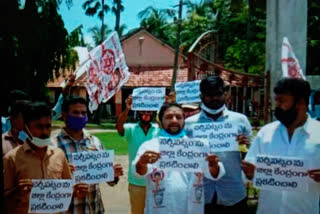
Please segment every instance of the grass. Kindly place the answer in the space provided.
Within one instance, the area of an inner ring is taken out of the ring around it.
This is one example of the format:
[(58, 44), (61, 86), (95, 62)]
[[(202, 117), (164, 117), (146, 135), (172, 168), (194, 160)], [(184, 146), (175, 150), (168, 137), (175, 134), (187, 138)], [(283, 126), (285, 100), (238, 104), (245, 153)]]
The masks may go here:
[(118, 155), (127, 155), (128, 153), (128, 144), (124, 138), (120, 136), (119, 135), (118, 133), (114, 132), (109, 132), (105, 133), (95, 133), (94, 135), (100, 139), (103, 145), (106, 149), (111, 149), (115, 150), (115, 154)]
[[(89, 123), (86, 125), (86, 129), (115, 129), (115, 123), (114, 123), (102, 122), (104, 123), (97, 124)], [(60, 127), (64, 126), (64, 121), (58, 120), (57, 120), (53, 122), (53, 126), (56, 127)]]

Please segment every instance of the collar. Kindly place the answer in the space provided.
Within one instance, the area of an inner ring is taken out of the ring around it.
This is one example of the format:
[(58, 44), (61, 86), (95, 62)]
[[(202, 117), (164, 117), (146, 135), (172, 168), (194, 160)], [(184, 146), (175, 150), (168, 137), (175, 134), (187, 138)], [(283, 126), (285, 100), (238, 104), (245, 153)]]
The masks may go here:
[[(229, 117), (230, 113), (230, 112), (227, 107), (223, 110), (222, 114), (217, 120), (225, 119)], [(207, 116), (206, 112), (203, 110), (201, 110), (200, 115), (200, 119), (214, 120), (210, 117), (208, 116)]]
[[(295, 132), (300, 130), (304, 132), (309, 135), (310, 135), (311, 131), (310, 133), (311, 129), (312, 131), (311, 122), (312, 119), (309, 114), (307, 114), (307, 119), (305, 123), (301, 126), (297, 127), (294, 131)], [(279, 120), (279, 122), (280, 126), (282, 130), (286, 130), (287, 131), (286, 125), (285, 127)]]
[[(24, 142), (22, 146), (25, 153), (28, 151), (35, 153), (36, 153), (30, 146), (28, 142)], [(46, 155), (50, 156), (51, 155), (54, 153), (54, 148), (51, 146), (47, 146), (46, 153)], [(29, 140), (28, 138), (27, 140)]]
[[(60, 133), (59, 135), (64, 139), (71, 139), (73, 141), (78, 141), (76, 140), (69, 135), (65, 129), (65, 128), (66, 127), (62, 128)], [(91, 136), (89, 132), (87, 130), (83, 129), (83, 138), (81, 140), (87, 139), (91, 138)]]
[(159, 133), (159, 136), (162, 137), (178, 138), (181, 138), (185, 136), (186, 134), (185, 130), (183, 128), (178, 134), (174, 135), (173, 135), (167, 132), (163, 129), (161, 129)]

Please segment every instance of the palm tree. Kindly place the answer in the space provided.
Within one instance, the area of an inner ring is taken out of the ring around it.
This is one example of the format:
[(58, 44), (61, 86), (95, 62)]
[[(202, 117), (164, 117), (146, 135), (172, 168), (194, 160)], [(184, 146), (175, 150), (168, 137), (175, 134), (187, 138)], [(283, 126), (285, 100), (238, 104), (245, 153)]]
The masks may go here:
[(123, 24), (122, 25), (121, 24), (118, 32), (120, 38), (123, 34), (124, 36), (124, 31), (127, 27), (127, 25)]
[[(94, 16), (97, 14), (100, 19), (102, 23), (101, 25), (101, 29), (100, 34), (101, 32), (101, 37), (99, 38), (103, 39), (104, 37), (104, 16), (110, 9), (108, 5), (106, 3), (105, 5), (105, 0), (101, 0), (101, 3), (100, 0), (86, 0), (82, 6), (85, 11), (85, 14), (89, 16)], [(103, 40), (100, 41), (100, 42), (101, 43)]]
[(173, 9), (159, 9), (152, 7), (154, 6), (150, 6), (139, 12), (137, 16), (141, 20), (140, 25), (141, 28), (143, 28), (152, 33), (157, 37), (161, 39), (166, 40), (167, 39), (165, 33), (164, 34), (163, 29), (167, 24), (168, 26), (168, 18), (173, 18), (175, 15), (176, 11)]
[(122, 0), (113, 0), (113, 4), (112, 11), (115, 15), (116, 19), (115, 20), (115, 31), (117, 31), (120, 36), (120, 18), (121, 12), (125, 11), (124, 10), (124, 7), (122, 3)]
[(109, 29), (107, 25), (104, 25), (103, 28), (104, 30), (102, 35), (100, 29), (98, 26), (95, 26), (89, 29), (88, 32), (90, 32), (93, 40), (95, 44), (95, 46), (97, 46), (102, 42), (100, 41), (104, 41), (107, 37), (109, 33), (110, 34), (112, 31), (113, 30)]

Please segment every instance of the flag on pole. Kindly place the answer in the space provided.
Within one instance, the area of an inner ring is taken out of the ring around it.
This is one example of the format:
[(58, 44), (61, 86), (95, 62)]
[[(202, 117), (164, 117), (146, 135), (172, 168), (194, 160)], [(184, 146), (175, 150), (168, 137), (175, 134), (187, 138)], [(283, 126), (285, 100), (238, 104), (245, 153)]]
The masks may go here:
[(113, 32), (103, 43), (92, 50), (89, 54), (89, 58), (90, 64), (87, 70), (87, 77), (86, 86), (89, 97), (89, 109), (91, 112), (97, 109), (99, 104), (103, 102), (107, 102), (128, 80), (130, 75), (125, 60), (125, 58), (117, 32)]
[(282, 67), (283, 77), (287, 77), (298, 78), (306, 79), (300, 67), (298, 59), (296, 57), (290, 44), (287, 37), (284, 37), (283, 40), (282, 46), (281, 59)]

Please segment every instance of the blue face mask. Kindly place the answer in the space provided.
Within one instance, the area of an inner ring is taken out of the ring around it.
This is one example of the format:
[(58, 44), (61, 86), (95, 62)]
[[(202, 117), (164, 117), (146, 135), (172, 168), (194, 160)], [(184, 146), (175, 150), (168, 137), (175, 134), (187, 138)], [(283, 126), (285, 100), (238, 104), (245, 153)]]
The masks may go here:
[(29, 137), (27, 133), (25, 131), (21, 130), (20, 132), (19, 130), (18, 138), (23, 141), (24, 141)]
[(67, 126), (73, 130), (78, 131), (82, 130), (86, 125), (88, 121), (88, 117), (86, 116), (82, 117), (78, 117), (70, 115), (68, 115), (66, 121)]

